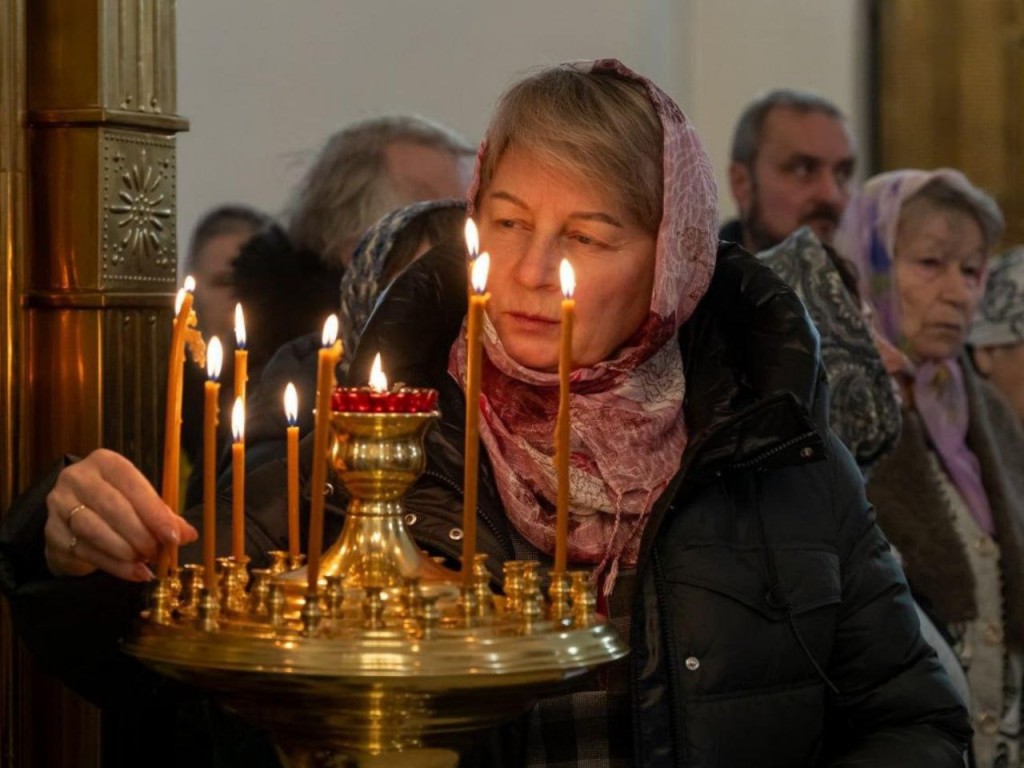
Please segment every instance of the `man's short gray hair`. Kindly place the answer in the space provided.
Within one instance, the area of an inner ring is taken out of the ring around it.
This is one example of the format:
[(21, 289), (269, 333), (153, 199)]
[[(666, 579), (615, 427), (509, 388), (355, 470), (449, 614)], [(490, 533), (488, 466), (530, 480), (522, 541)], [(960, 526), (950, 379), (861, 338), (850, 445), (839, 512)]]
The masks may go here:
[(749, 104), (739, 118), (733, 136), (730, 160), (749, 168), (754, 165), (761, 142), (764, 124), (771, 111), (778, 109), (788, 109), (801, 114), (818, 113), (840, 120), (845, 120), (845, 116), (833, 103), (813, 92), (796, 89), (785, 88), (773, 90), (759, 97)]
[(317, 253), (328, 263), (335, 264), (347, 257), (343, 250), (354, 245), (365, 231), (385, 213), (404, 202), (388, 174), (385, 151), (392, 143), (405, 142), (449, 152), (455, 157), (470, 157), (476, 149), (455, 132), (442, 125), (418, 116), (400, 115), (372, 118), (352, 125), (334, 134), (321, 151), (291, 199), (287, 212), (289, 235), (297, 248)]

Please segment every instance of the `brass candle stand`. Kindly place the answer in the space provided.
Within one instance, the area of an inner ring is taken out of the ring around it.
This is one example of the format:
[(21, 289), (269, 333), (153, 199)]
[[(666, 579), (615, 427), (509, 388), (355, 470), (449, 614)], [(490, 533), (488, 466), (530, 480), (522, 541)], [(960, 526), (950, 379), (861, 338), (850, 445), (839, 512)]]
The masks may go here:
[(540, 697), (570, 688), (582, 675), (626, 654), (624, 644), (596, 612), (588, 572), (554, 575), (545, 597), (536, 562), (511, 561), (504, 564), (504, 596), (492, 592), (483, 554), (475, 557), (472, 586), (464, 589), (462, 576), (427, 557), (413, 542), (404, 525), (403, 495), (424, 469), (423, 437), (437, 414), (334, 413), (329, 453), (330, 462), (352, 497), (343, 533), (322, 558), (317, 588), (308, 591), (306, 569), (283, 553), (272, 553), (270, 568), (255, 569), (226, 557), (219, 560), (217, 584), (205, 584), (203, 569), (190, 565), (157, 584), (151, 606), (125, 649), (164, 674), (214, 691), (228, 707), (272, 732), (286, 765), (299, 767), (357, 765), (454, 766), (458, 755), (450, 747), (464, 734), (496, 725), (525, 711)]

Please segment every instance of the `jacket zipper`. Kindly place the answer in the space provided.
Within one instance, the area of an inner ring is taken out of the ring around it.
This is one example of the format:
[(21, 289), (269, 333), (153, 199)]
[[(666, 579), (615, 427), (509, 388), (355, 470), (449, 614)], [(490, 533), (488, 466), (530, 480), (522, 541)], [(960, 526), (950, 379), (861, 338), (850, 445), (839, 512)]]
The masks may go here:
[(789, 439), (777, 445), (754, 458), (746, 461), (728, 465), (731, 469), (745, 469), (757, 466), (768, 459), (816, 436), (816, 432), (810, 431)]

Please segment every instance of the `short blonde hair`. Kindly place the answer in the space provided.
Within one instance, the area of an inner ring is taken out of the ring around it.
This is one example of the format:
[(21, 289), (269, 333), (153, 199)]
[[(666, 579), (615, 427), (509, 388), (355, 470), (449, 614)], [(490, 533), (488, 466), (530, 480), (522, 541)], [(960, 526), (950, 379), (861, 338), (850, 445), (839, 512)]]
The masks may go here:
[(661, 221), (663, 189), (663, 133), (660, 121), (643, 86), (639, 83), (611, 73), (588, 73), (564, 66), (544, 70), (513, 85), (500, 99), (487, 131), (487, 151), (480, 168), (480, 183), (476, 203), (492, 181), (497, 166), (505, 151), (513, 145), (538, 156), (541, 161), (604, 190), (627, 209), (649, 231), (656, 232)]

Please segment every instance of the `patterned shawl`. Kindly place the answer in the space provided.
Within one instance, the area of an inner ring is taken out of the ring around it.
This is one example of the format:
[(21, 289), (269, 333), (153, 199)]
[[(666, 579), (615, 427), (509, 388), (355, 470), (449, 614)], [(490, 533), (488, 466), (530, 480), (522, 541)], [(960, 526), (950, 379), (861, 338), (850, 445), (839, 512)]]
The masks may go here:
[[(861, 270), (862, 292), (873, 304), (882, 335), (901, 349), (906, 346), (900, 330), (899, 308), (893, 268), (896, 236), (903, 204), (931, 181), (940, 180), (957, 189), (972, 190), (972, 186), (963, 174), (953, 169), (940, 169), (930, 172), (917, 170), (895, 171), (876, 176), (867, 182), (858, 198), (848, 207), (836, 239), (837, 249), (857, 264)], [(981, 527), (989, 533), (994, 533), (994, 524), (977, 457), (969, 449), (966, 442), (969, 418), (968, 402), (961, 368), (956, 357), (942, 360), (907, 361), (902, 374), (908, 379), (914, 394), (914, 405), (947, 472)]]
[[(650, 312), (641, 328), (612, 359), (574, 370), (571, 377), (570, 522), (568, 553), (571, 562), (598, 564), (597, 576), (607, 571), (603, 592), (610, 594), (620, 563), (628, 567), (636, 564), (643, 527), (655, 501), (678, 470), (687, 439), (682, 412), (685, 382), (676, 333), (705, 293), (713, 272), (717, 246), (717, 193), (710, 163), (696, 132), (677, 106), (661, 89), (613, 59), (563, 65), (585, 72), (610, 72), (643, 84), (663, 127), (664, 210), (657, 237), (655, 273)], [(558, 395), (558, 375), (524, 368), (509, 357), (489, 320), (484, 323), (485, 356), (481, 400), (481, 437), (495, 471), (498, 489), (510, 520), (525, 538), (545, 553), (554, 552), (556, 481), (553, 441)], [(450, 352), (449, 372), (465, 387), (465, 328)], [(488, 151), (484, 138), (469, 198), (475, 200), (479, 184), (479, 159)], [(585, 276), (581, 276), (578, 292), (586, 291)]]
[(821, 339), (821, 354), (828, 378), (830, 426), (853, 454), (865, 474), (874, 463), (893, 447), (900, 434), (901, 417), (897, 391), (873, 340), (873, 336), (858, 300), (845, 286), (837, 267), (811, 229), (803, 226), (777, 246), (758, 254), (758, 258), (772, 268), (797, 294), (804, 303)]
[(1016, 248), (995, 261), (989, 272), (984, 297), (978, 308), (968, 340), (975, 347), (1014, 345), (1024, 343), (1024, 248)]

